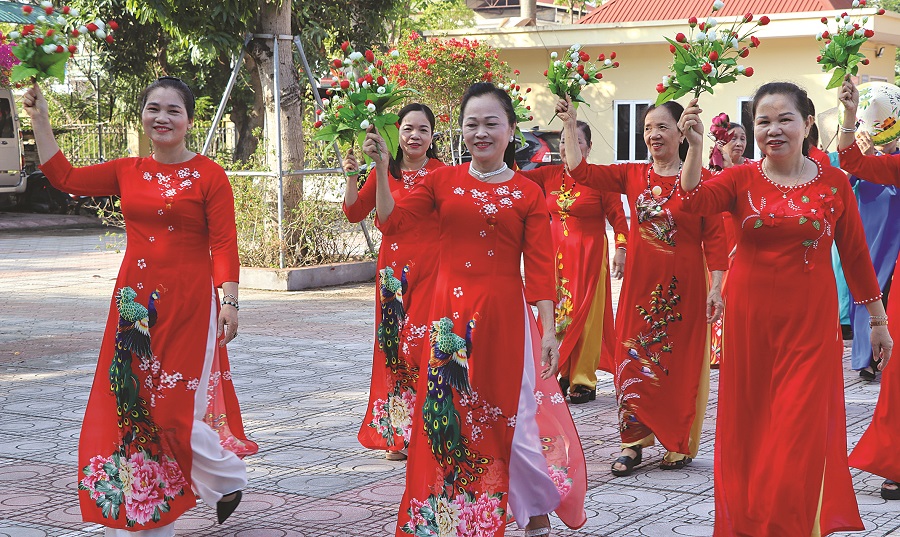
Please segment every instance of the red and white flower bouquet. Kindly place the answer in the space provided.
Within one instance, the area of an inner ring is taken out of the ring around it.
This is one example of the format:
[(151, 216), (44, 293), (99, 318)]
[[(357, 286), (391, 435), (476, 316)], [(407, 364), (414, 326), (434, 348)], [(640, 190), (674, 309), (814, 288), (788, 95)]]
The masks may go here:
[(738, 76), (751, 77), (754, 72), (752, 67), (746, 67), (738, 63), (749, 55), (750, 49), (760, 46), (760, 41), (754, 34), (760, 26), (768, 25), (770, 20), (766, 15), (755, 19), (753, 14), (748, 12), (744, 16), (730, 24), (719, 25), (713, 15), (724, 7), (723, 0), (714, 0), (711, 13), (702, 23), (695, 17), (690, 17), (688, 35), (679, 32), (674, 39), (666, 38), (669, 43), (669, 49), (673, 56), (671, 74), (664, 76), (662, 82), (657, 85), (657, 105), (693, 93), (695, 98), (704, 92), (713, 93), (715, 85), (737, 81)]
[(586, 101), (580, 95), (583, 88), (588, 85), (599, 82), (603, 76), (601, 71), (619, 67), (615, 52), (611, 52), (608, 58), (602, 52), (598, 57), (596, 63), (590, 61), (591, 57), (578, 43), (568, 49), (561, 59), (555, 50), (550, 56), (550, 64), (544, 74), (547, 78), (550, 91), (560, 99), (564, 99), (568, 96), (576, 106)]
[(80, 20), (78, 10), (68, 6), (54, 7), (51, 2), (44, 0), (38, 9), (30, 5), (23, 5), (22, 12), (32, 21), (19, 27), (8, 36), (15, 45), (12, 50), (20, 62), (12, 68), (10, 79), (12, 83), (42, 80), (52, 78), (64, 81), (66, 61), (78, 50), (77, 41), (88, 35), (97, 40), (112, 43), (114, 31), (119, 28), (115, 21), (104, 22), (98, 19), (87, 23)]
[[(863, 44), (870, 38), (874, 36), (874, 31), (863, 27), (871, 18), (867, 15), (858, 14), (852, 17), (847, 11), (833, 19), (836, 25), (833, 32), (829, 31), (830, 18), (821, 17), (821, 21), (827, 28), (816, 35), (817, 40), (823, 42), (817, 61), (822, 67), (823, 72), (835, 71), (825, 89), (832, 89), (842, 85), (844, 77), (849, 74), (854, 76), (858, 73), (859, 65), (868, 65), (869, 61), (860, 51)], [(853, 0), (852, 4), (853, 8), (863, 10), (866, 6), (867, 0)], [(881, 15), (885, 14), (885, 9), (878, 9), (874, 14)]]
[(336, 75), (336, 84), (326, 91), (327, 98), (323, 100), (324, 109), (317, 110), (316, 133), (312, 139), (333, 142), (337, 141), (350, 146), (357, 144), (361, 147), (368, 128), (373, 124), (385, 141), (390, 154), (395, 156), (399, 143), (398, 115), (387, 110), (401, 103), (416, 92), (402, 83), (391, 80), (383, 59), (377, 59), (371, 50), (359, 52), (352, 49), (348, 41), (340, 45), (346, 57), (332, 60), (333, 71)]

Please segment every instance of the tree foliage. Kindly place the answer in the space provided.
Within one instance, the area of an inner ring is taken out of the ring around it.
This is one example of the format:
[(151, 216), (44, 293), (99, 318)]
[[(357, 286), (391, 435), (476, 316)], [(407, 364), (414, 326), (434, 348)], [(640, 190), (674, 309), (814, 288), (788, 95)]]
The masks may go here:
[[(498, 51), (490, 45), (476, 40), (432, 38), (426, 40), (414, 32), (398, 43), (397, 49), (399, 53), (387, 66), (392, 78), (404, 82), (419, 92), (417, 100), (430, 106), (438, 119), (437, 134), (447, 140), (455, 140), (454, 134), (459, 112), (458, 107), (463, 94), (471, 84), (481, 81), (506, 82), (509, 76), (509, 69), (506, 63), (500, 60)], [(449, 153), (444, 155), (445, 162), (451, 160)]]

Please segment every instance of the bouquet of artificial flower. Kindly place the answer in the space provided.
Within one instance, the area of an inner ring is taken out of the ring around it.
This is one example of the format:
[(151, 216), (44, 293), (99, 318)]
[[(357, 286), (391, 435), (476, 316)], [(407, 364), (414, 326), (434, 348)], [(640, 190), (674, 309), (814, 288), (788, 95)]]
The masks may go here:
[[(533, 90), (529, 87), (523, 91), (516, 78), (511, 78), (509, 83), (501, 86), (509, 95), (513, 105), (517, 121), (516, 134), (523, 144), (526, 142), (518, 124), (523, 122), (532, 121), (534, 118), (531, 111), (531, 105), (526, 105), (527, 95)], [(520, 70), (514, 70), (515, 77), (520, 75)]]
[(710, 128), (709, 137), (715, 142), (711, 151), (709, 168), (718, 171), (723, 170), (724, 158), (721, 147), (728, 143), (732, 140), (734, 133), (729, 132), (730, 119), (727, 114), (721, 113), (713, 119)]
[(31, 20), (8, 35), (14, 43), (13, 52), (20, 62), (12, 68), (10, 81), (14, 83), (31, 80), (38, 81), (54, 77), (63, 83), (66, 62), (78, 49), (76, 42), (80, 36), (90, 35), (98, 40), (113, 43), (113, 32), (119, 27), (114, 20), (105, 23), (98, 19), (89, 23), (83, 23), (78, 20), (79, 13), (77, 9), (66, 6), (55, 9), (50, 1), (42, 1), (39, 11), (29, 4), (22, 7), (23, 14)]
[[(680, 32), (672, 39), (666, 38), (670, 45), (669, 49), (673, 56), (672, 74), (664, 76), (662, 82), (657, 85), (658, 96), (656, 105), (693, 93), (695, 99), (703, 92), (713, 93), (714, 85), (736, 81), (738, 75), (753, 76), (753, 68), (741, 65), (737, 62), (749, 55), (750, 49), (760, 46), (760, 40), (752, 34), (770, 22), (767, 16), (760, 17), (748, 29), (744, 26), (754, 21), (754, 15), (748, 12), (740, 19), (729, 25), (723, 25), (717, 29), (719, 23), (711, 16), (725, 6), (723, 0), (715, 0), (712, 7), (712, 14), (700, 23), (696, 17), (690, 17), (688, 21), (690, 29), (688, 35)], [(745, 46), (744, 42), (749, 39), (750, 43)]]
[[(817, 58), (817, 62), (821, 65), (824, 72), (835, 71), (825, 89), (831, 89), (841, 86), (846, 75), (857, 75), (860, 64), (868, 66), (869, 60), (860, 51), (862, 45), (870, 38), (874, 36), (874, 30), (861, 27), (869, 21), (869, 16), (857, 15), (856, 22), (845, 12), (835, 18), (836, 28), (833, 33), (828, 31), (829, 20), (826, 16), (820, 19), (827, 29), (817, 34), (816, 39), (825, 42), (820, 49), (820, 54)], [(860, 9), (865, 8), (867, 0), (853, 0), (852, 7)], [(885, 9), (879, 9), (874, 14), (881, 15), (885, 14)]]
[(362, 146), (368, 128), (373, 124), (385, 141), (390, 155), (396, 155), (399, 141), (398, 115), (387, 111), (416, 92), (402, 84), (390, 81), (383, 60), (377, 59), (371, 50), (360, 52), (352, 50), (348, 41), (340, 46), (346, 57), (332, 60), (333, 68), (337, 76), (337, 85), (326, 91), (327, 98), (323, 100), (324, 109), (317, 110), (316, 133), (312, 139), (332, 142), (339, 141), (351, 147), (356, 144)]
[(584, 101), (580, 94), (584, 86), (600, 81), (603, 76), (601, 71), (612, 68), (618, 68), (620, 63), (616, 60), (616, 53), (612, 52), (607, 59), (604, 54), (600, 54), (596, 63), (590, 62), (590, 56), (583, 50), (581, 44), (573, 44), (562, 59), (558, 59), (558, 55), (555, 51), (550, 54), (551, 61), (549, 67), (544, 73), (547, 78), (551, 93), (563, 100), (568, 96), (575, 105)]

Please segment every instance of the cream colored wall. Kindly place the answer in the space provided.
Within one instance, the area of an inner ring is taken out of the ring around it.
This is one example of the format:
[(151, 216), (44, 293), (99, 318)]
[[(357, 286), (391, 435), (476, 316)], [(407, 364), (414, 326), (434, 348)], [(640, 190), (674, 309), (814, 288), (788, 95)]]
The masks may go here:
[[(615, 50), (621, 65), (620, 69), (604, 71), (604, 80), (585, 89), (584, 96), (591, 106), (579, 108), (579, 115), (593, 127), (594, 147), (590, 160), (597, 163), (612, 162), (614, 154), (614, 123), (613, 101), (618, 100), (656, 100), (656, 86), (667, 72), (671, 59), (667, 44), (661, 38), (687, 29), (685, 23), (676, 21), (649, 22), (595, 25), (565, 25), (550, 27), (504, 28), (488, 30), (463, 29), (435, 34), (482, 40), (500, 49), (502, 59), (521, 71), (520, 84), (534, 88), (529, 100), (536, 119), (522, 127), (560, 128), (559, 119), (548, 125), (556, 100), (548, 91), (543, 73), (549, 63), (549, 52), (555, 50), (561, 53), (574, 43), (599, 45), (585, 47), (592, 57)], [(701, 99), (706, 124), (715, 115), (724, 111), (734, 120), (739, 118), (738, 98), (751, 96), (757, 87), (767, 82), (778, 80), (792, 81), (806, 88), (820, 113), (837, 103), (837, 90), (825, 91), (830, 75), (822, 73), (815, 61), (819, 47), (814, 35), (825, 28), (819, 20), (823, 15), (832, 18), (840, 12), (828, 12), (784, 14), (772, 17), (772, 23), (757, 32), (763, 46), (751, 52), (745, 64), (754, 67), (755, 75), (727, 85), (713, 95), (704, 94)], [(890, 12), (886, 16), (872, 17), (865, 26), (876, 30), (876, 35), (862, 50), (873, 63), (861, 67), (860, 75), (880, 76), (894, 82), (894, 56), (900, 41), (900, 15)], [(883, 56), (875, 59), (875, 51), (881, 46), (886, 47)], [(679, 101), (684, 105), (689, 98), (685, 97)]]
[[(642, 45), (586, 46), (585, 50), (594, 58), (600, 53), (616, 52), (621, 68), (604, 71), (604, 79), (585, 88), (583, 95), (590, 106), (579, 106), (579, 117), (591, 125), (593, 132), (593, 149), (590, 160), (596, 163), (613, 162), (615, 132), (613, 102), (617, 100), (656, 100), (656, 86), (667, 72), (671, 59), (667, 44)], [(738, 98), (751, 97), (758, 86), (771, 81), (791, 81), (805, 88), (816, 105), (818, 113), (836, 105), (837, 90), (824, 90), (831, 75), (822, 73), (815, 61), (818, 51), (818, 43), (810, 35), (796, 38), (768, 39), (745, 60), (745, 65), (753, 66), (755, 72), (752, 77), (741, 77), (737, 82), (723, 86), (713, 95), (704, 94), (700, 99), (707, 129), (711, 118), (721, 112), (725, 112), (735, 121), (739, 120)], [(559, 129), (562, 123), (557, 119), (550, 123), (556, 98), (549, 93), (543, 73), (549, 61), (549, 53), (539, 49), (502, 49), (501, 58), (509, 63), (511, 69), (520, 69), (519, 84), (533, 88), (528, 101), (534, 113), (535, 121), (523, 124), (522, 129), (534, 126)], [(882, 76), (893, 82), (895, 47), (887, 44), (881, 58), (875, 58), (876, 45), (866, 44), (872, 50), (863, 50), (873, 63), (862, 68), (860, 74)], [(684, 97), (678, 101), (685, 105), (690, 97)], [(554, 49), (562, 53), (565, 48)]]

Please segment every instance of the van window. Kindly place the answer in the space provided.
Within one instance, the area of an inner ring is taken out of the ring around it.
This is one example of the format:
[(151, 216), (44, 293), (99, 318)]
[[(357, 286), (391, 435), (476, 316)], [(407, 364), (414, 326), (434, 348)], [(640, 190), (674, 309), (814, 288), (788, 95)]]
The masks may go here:
[(0, 98), (0, 138), (11, 138), (15, 137), (13, 119), (11, 111), (11, 104), (9, 99), (5, 98)]

